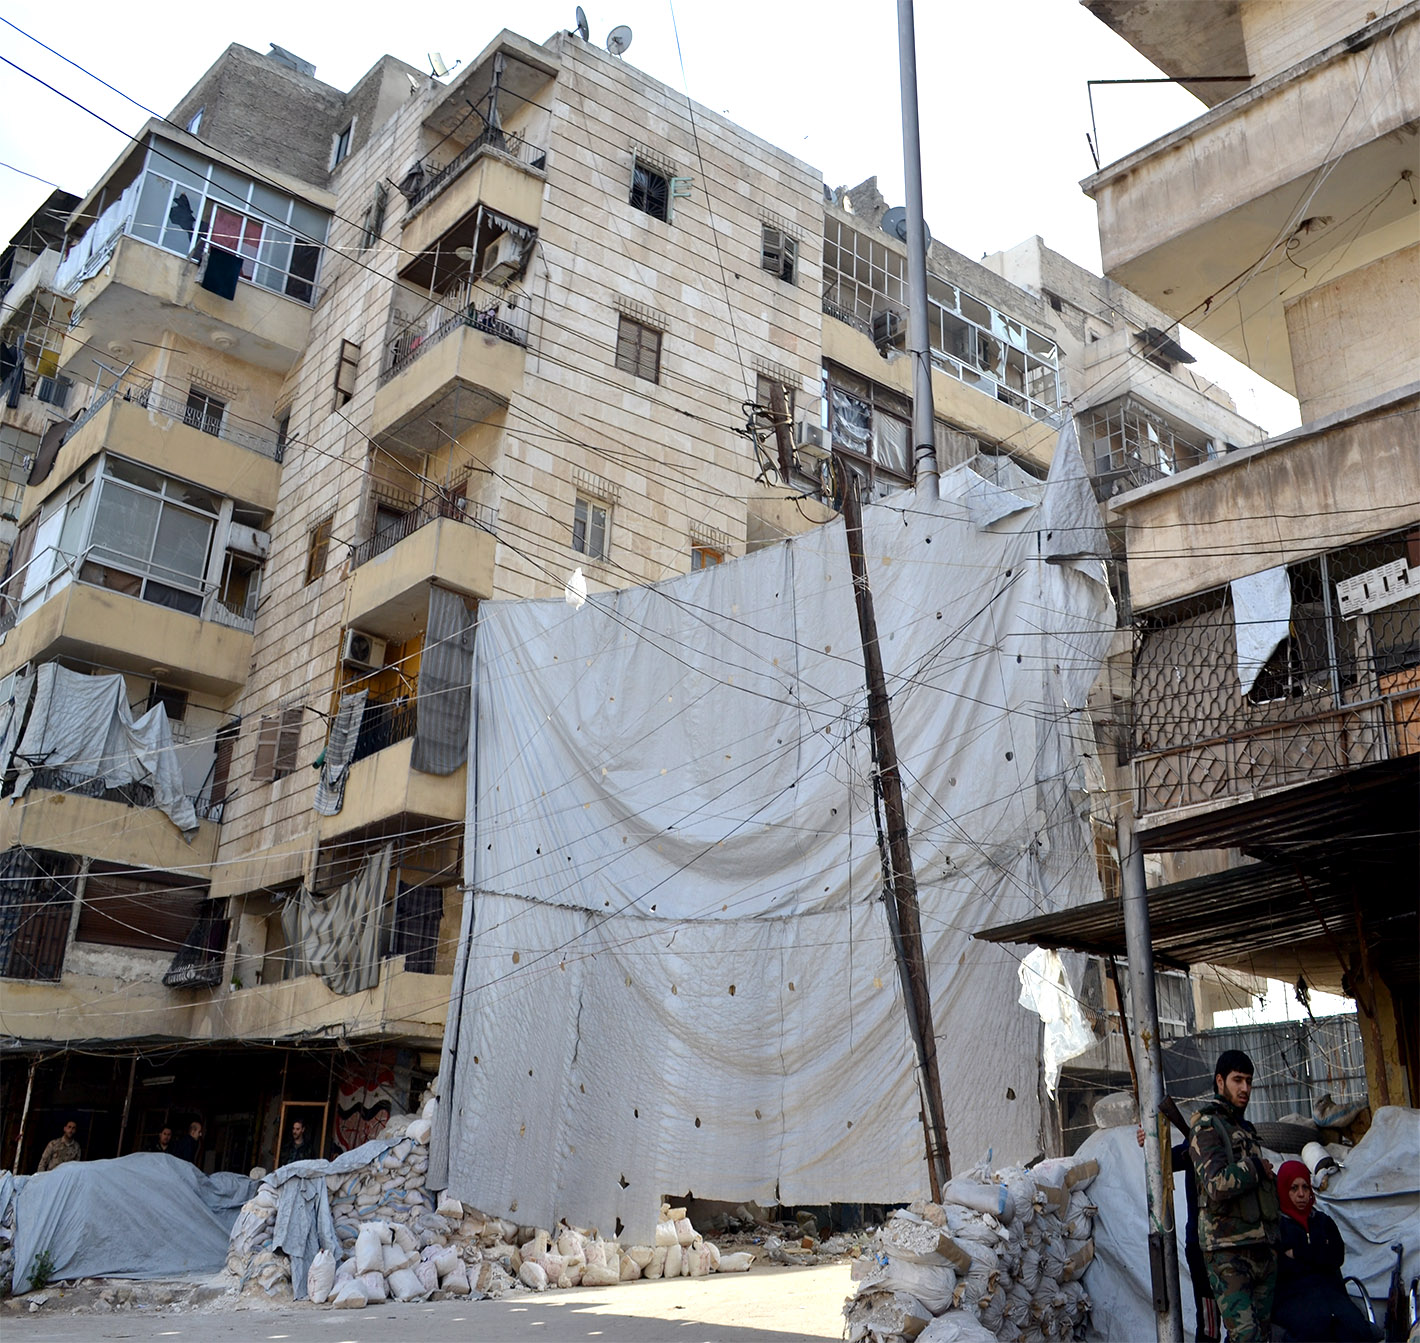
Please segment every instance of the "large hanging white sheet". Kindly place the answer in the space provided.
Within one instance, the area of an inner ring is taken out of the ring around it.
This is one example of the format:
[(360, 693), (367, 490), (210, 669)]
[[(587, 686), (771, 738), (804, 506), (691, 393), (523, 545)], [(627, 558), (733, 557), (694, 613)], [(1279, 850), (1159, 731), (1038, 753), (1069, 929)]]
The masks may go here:
[[(915, 1059), (882, 906), (862, 657), (842, 522), (743, 559), (655, 586), (595, 596), (579, 611), (560, 601), (484, 603), (476, 642), (466, 878), (473, 895), (445, 1044), (445, 1090), (430, 1179), (487, 1211), (549, 1226), (560, 1216), (645, 1236), (665, 1194), (792, 1203), (907, 1199), (926, 1185)], [(1038, 1021), (1018, 1005), (1017, 952), (968, 940), (979, 927), (1099, 897), (1092, 851), (1080, 814), (1081, 770), (1070, 720), (1082, 710), (1114, 622), (1099, 555), (1098, 513), (1071, 441), (1062, 441), (1058, 468), (1038, 505), (1026, 489), (981, 515), (982, 477), (963, 467), (942, 477), (940, 502), (908, 493), (865, 511), (865, 545), (912, 834), (951, 1148), (958, 1166), (1030, 1156), (1040, 1148)]]

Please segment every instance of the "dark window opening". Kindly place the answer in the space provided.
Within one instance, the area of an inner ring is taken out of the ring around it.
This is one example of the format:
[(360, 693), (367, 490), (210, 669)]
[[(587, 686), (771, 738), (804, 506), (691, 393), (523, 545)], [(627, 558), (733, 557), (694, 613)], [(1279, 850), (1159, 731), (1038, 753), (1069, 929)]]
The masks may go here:
[(667, 177), (638, 161), (634, 165), (629, 201), (632, 206), (662, 221), (668, 221), (670, 206), (670, 183)]
[(194, 386), (189, 393), (186, 404), (184, 418), (186, 424), (210, 435), (219, 436), (221, 431), (227, 403), (220, 399)]

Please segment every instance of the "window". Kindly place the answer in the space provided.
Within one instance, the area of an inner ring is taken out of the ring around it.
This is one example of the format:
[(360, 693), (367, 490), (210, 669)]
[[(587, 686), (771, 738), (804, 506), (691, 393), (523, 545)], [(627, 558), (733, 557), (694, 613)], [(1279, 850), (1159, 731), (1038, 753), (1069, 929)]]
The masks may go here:
[(911, 442), (911, 405), (910, 400), (835, 367), (831, 376), (824, 371), (825, 390), (834, 447), (859, 459), (865, 464), (878, 492), (910, 483), (913, 477), (913, 458)]
[(308, 553), (305, 582), (307, 586), (320, 578), (325, 572), (329, 547), (333, 526), (334, 516), (330, 515), (318, 522), (308, 533)]
[(632, 206), (662, 221), (668, 221), (670, 213), (670, 176), (657, 171), (637, 159), (634, 164), (629, 201)]
[(585, 498), (579, 495), (575, 504), (572, 544), (574, 550), (592, 559), (606, 559), (608, 555), (608, 509), (606, 505)]
[(691, 558), (691, 566), (693, 571), (707, 568), (722, 563), (725, 557), (723, 552), (709, 546), (696, 544), (692, 547)]
[(787, 422), (792, 425), (795, 405), (795, 388), (759, 372), (756, 376), (756, 390), (755, 395), (756, 405), (767, 413), (771, 427), (774, 422), (774, 391), (776, 384), (784, 403), (783, 413)]
[(766, 223), (762, 227), (761, 268), (775, 274), (781, 279), (792, 284), (795, 280), (797, 265), (797, 241), (775, 226)]
[(615, 359), (616, 368), (653, 382), (659, 382), (659, 367), (662, 333), (655, 329), (622, 314), (619, 319)]
[(213, 811), (212, 819), (220, 819), (220, 814), (214, 810), (223, 805), (229, 796), (231, 770), (239, 733), (239, 723), (231, 723), (219, 728), (216, 734), (216, 747), (210, 792), (210, 806)]
[[(276, 417), (276, 442), (278, 454), (282, 454), (284, 449), (290, 442), (290, 433), (291, 411), (288, 407)], [(277, 461), (281, 461), (281, 455), (277, 455)]]
[(184, 418), (187, 425), (198, 428), (203, 432), (215, 436), (220, 436), (226, 406), (226, 402), (196, 387), (191, 387), (187, 400)]
[(198, 109), (189, 120), (186, 125), (186, 129), (190, 134), (197, 135), (201, 126), (205, 112), (205, 106)]
[(360, 353), (360, 345), (347, 340), (342, 340), (334, 380), (335, 399), (334, 403), (336, 410), (347, 404), (353, 395)]
[(187, 691), (176, 687), (166, 686), (154, 682), (151, 687), (147, 703), (149, 711), (161, 703), (170, 722), (181, 722), (186, 718), (189, 696)]
[(331, 164), (332, 168), (340, 164), (350, 153), (354, 122), (353, 120), (334, 136), (332, 149)]
[(363, 223), (361, 248), (366, 251), (378, 243), (383, 232), (388, 196), (388, 191), (383, 183), (376, 183), (374, 201), (366, 210)]
[(85, 882), (75, 941), (168, 952), (182, 945), (209, 890), (206, 884), (194, 884), (192, 879), (156, 872), (139, 872), (106, 864), (94, 864)]
[(272, 781), (286, 776), (296, 769), (304, 708), (296, 706), (283, 709), (279, 715), (262, 715), (259, 724), (253, 778), (259, 781)]

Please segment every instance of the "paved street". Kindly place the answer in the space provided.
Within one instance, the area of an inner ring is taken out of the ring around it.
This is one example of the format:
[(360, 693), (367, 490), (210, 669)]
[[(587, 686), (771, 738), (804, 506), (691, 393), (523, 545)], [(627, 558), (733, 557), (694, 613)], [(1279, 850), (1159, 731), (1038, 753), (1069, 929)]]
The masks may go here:
[(371, 1306), (363, 1311), (338, 1311), (306, 1305), (274, 1309), (122, 1309), (110, 1314), (66, 1313), (60, 1301), (51, 1302), (35, 1314), (2, 1312), (0, 1324), (6, 1343), (98, 1343), (102, 1340), (169, 1340), (173, 1343), (417, 1343), (519, 1343), (524, 1340), (558, 1343), (595, 1339), (610, 1343), (662, 1343), (673, 1338), (688, 1343), (835, 1343), (842, 1338), (842, 1303), (852, 1287), (847, 1264), (805, 1268), (762, 1267), (744, 1275), (633, 1283), (614, 1288), (560, 1291), (493, 1301)]

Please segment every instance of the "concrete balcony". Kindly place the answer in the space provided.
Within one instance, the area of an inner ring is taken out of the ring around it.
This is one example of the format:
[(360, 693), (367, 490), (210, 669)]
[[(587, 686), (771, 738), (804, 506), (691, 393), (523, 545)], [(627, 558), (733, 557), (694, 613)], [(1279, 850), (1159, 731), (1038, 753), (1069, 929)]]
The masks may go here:
[(221, 826), (211, 820), (203, 820), (188, 843), (166, 815), (156, 809), (32, 785), (23, 797), (0, 808), (0, 851), (17, 846), (75, 854), (139, 869), (202, 873), (214, 860)]
[(113, 669), (161, 678), (166, 683), (224, 698), (244, 687), (253, 646), (251, 632), (181, 612), (85, 582), (71, 581), (4, 633), (0, 654), (0, 674), (26, 662), (68, 657)]
[(440, 449), (474, 425), (504, 409), (520, 385), (525, 365), (526, 334), (506, 321), (469, 308), (446, 316), (425, 330), (406, 331), (392, 341), (371, 416), (370, 435), (376, 446), (396, 446), (419, 453)]
[(185, 402), (150, 389), (125, 387), (97, 404), (71, 428), (46, 480), (29, 493), (26, 512), (31, 511), (54, 489), (65, 483), (86, 462), (105, 449), (270, 514), (275, 509), (281, 477), (280, 450), (274, 432), (266, 437), (225, 421), (204, 420), (188, 410)]
[(407, 255), (419, 256), (450, 235), (480, 204), (536, 229), (540, 221), (545, 177), (545, 151), (508, 134), (495, 142), (482, 138), (461, 151), (423, 184), (404, 223), (401, 244)]
[[(356, 550), (354, 569), (347, 586), (346, 625), (386, 638), (403, 640), (424, 623), (431, 581), (479, 599), (492, 596), (496, 541), (490, 512), (471, 502), (462, 514), (452, 504), (440, 501), (445, 514), (429, 517), (430, 504), (413, 510), (409, 518), (370, 539)], [(390, 533), (406, 529), (401, 537), (392, 540)]]
[(461, 823), (465, 820), (466, 766), (447, 776), (430, 775), (411, 769), (412, 740), (412, 712), (407, 736), (362, 759), (356, 759), (348, 775), (343, 809), (337, 815), (320, 818), (320, 842), (355, 832), (375, 834), (394, 828), (417, 829), (443, 823)]
[(259, 367), (287, 372), (304, 350), (310, 335), (311, 306), (254, 284), (239, 282), (234, 298), (227, 300), (198, 286), (198, 263), (130, 236), (120, 236), (101, 271), (81, 283), (73, 298), (77, 321), (65, 339), (59, 371), (88, 377), (94, 348), (113, 360), (133, 357), (122, 353), (160, 344), (165, 333), (172, 333)]
[[(1081, 186), (1097, 202), (1104, 274), (1178, 319), (1287, 390), (1295, 390), (1283, 303), (1263, 294), (1283, 287), (1267, 275), (1247, 294), (1245, 331), (1234, 302), (1221, 302), (1200, 313), (1203, 304), (1285, 241), (1288, 302), (1320, 283), (1359, 268), (1414, 243), (1413, 210), (1409, 188), (1391, 190), (1415, 164), (1414, 126), (1420, 115), (1420, 84), (1407, 75), (1420, 55), (1420, 8), (1386, 15), (1345, 38), (1226, 99), (1193, 121), (1087, 178)], [(1377, 202), (1359, 222), (1343, 228), (1362, 202)], [(1306, 199), (1307, 221), (1290, 218), (1301, 199)]]

